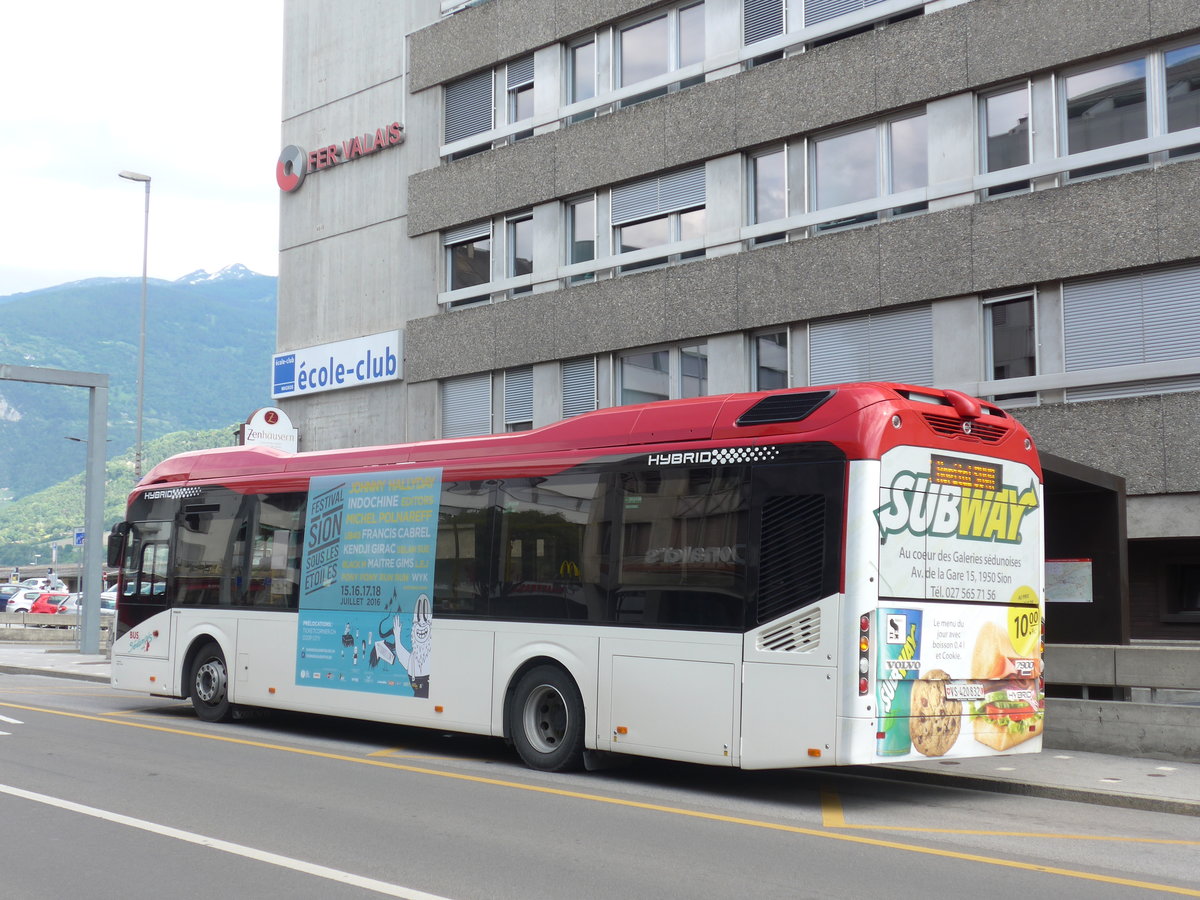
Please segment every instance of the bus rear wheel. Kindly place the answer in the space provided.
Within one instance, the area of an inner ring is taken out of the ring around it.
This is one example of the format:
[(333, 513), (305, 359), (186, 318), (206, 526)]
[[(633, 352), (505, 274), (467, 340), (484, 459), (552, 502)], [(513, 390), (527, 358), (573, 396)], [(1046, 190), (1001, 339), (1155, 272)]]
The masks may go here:
[(529, 670), (518, 681), (510, 701), (508, 711), (509, 732), (519, 756), (529, 767), (543, 771), (560, 771), (577, 770), (583, 766), (584, 734), (584, 709), (580, 692), (569, 674), (557, 666), (543, 665)]
[(232, 710), (228, 697), (228, 671), (225, 659), (219, 645), (215, 642), (210, 642), (202, 647), (194, 659), (190, 677), (190, 697), (197, 716), (204, 721), (217, 722), (230, 718)]

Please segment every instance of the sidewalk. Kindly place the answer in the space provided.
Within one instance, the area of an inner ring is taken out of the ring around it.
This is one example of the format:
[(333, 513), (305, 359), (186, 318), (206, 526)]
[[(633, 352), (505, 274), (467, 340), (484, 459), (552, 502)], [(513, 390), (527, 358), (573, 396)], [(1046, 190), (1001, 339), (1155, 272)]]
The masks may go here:
[[(1040, 753), (957, 760), (931, 760), (855, 768), (858, 775), (978, 790), (983, 790), (1195, 816), (1200, 816), (1200, 748), (1197, 762), (1191, 763), (1048, 749)], [(87, 680), (108, 683), (111, 664), (106, 654), (81, 654), (71, 644), (0, 643), (0, 698), (4, 689), (3, 674), (31, 674)]]

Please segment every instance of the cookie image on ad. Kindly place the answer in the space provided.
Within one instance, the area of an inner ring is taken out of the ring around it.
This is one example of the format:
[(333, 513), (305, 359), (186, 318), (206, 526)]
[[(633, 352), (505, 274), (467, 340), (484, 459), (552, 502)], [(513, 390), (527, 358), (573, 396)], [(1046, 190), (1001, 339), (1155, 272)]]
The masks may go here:
[(913, 684), (911, 698), (911, 715), (909, 725), (913, 748), (924, 756), (935, 757), (944, 755), (957, 741), (961, 728), (962, 702), (947, 698), (946, 683), (951, 679), (946, 671), (934, 669), (927, 672)]

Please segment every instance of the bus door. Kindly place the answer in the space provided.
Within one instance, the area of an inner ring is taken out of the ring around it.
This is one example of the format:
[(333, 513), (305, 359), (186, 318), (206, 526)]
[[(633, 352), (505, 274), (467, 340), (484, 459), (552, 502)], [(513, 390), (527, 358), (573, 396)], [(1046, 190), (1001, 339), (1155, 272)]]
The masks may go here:
[(129, 525), (121, 576), (121, 594), (117, 606), (117, 638), (129, 635), (129, 651), (136, 655), (166, 659), (170, 650), (170, 616), (154, 617), (171, 607), (167, 589), (168, 557), (172, 526), (170, 522), (136, 522)]

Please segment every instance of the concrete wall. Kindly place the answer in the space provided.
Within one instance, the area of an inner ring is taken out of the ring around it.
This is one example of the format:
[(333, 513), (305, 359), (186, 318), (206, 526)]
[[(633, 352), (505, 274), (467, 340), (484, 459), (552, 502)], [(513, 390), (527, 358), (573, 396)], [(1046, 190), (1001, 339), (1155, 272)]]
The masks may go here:
[[(407, 33), (439, 18), (439, 0), (419, 0), (398, 4), (385, 0), (363, 0), (348, 15), (345, 6), (309, 0), (289, 0), (285, 17), (284, 82), (282, 145), (294, 144), (309, 151), (399, 123), (405, 126), (405, 143), (333, 167), (310, 172), (298, 191), (281, 195), (279, 303), (277, 349), (288, 350), (402, 328), (410, 318), (436, 314), (438, 244), (435, 237), (412, 240), (407, 237), (408, 179), (413, 172), (436, 165), (440, 130), (424, 127), (438, 118), (439, 99), (433, 94), (412, 97), (406, 86)], [(408, 387), (402, 383), (337, 391), (278, 401), (300, 429), (300, 450), (406, 440)]]
[[(1045, 740), (1047, 748), (1079, 750), (1195, 762), (1200, 753), (1200, 704), (1133, 702), (1128, 701), (1051, 698), (1047, 703)], [(1200, 690), (1200, 645), (1167, 647), (1093, 645), (1050, 645), (1045, 649), (1046, 677), (1049, 684), (1170, 690), (1177, 698), (1188, 698), (1188, 691)]]

